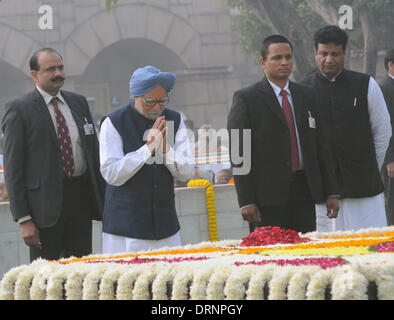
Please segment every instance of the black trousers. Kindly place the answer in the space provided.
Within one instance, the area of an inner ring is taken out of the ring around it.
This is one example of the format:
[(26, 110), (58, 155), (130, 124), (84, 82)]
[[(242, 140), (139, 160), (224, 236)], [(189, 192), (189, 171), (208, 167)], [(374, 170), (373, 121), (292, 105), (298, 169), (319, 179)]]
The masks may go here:
[(262, 206), (258, 205), (262, 218), (260, 223), (249, 223), (250, 232), (253, 232), (256, 227), (269, 226), (277, 226), (286, 229), (290, 229), (304, 233), (314, 231), (316, 230), (316, 221), (315, 204), (312, 198), (310, 190), (304, 171), (300, 170), (292, 174), (292, 178), (290, 188), (288, 200), (283, 206)]
[(63, 184), (63, 202), (62, 211), (59, 219), (55, 225), (49, 228), (40, 228), (39, 232), (42, 248), (30, 247), (30, 261), (40, 258), (51, 260), (56, 260), (65, 257), (81, 257), (92, 253), (92, 225), (90, 212), (89, 193), (89, 182), (86, 174), (76, 178), (65, 178)]

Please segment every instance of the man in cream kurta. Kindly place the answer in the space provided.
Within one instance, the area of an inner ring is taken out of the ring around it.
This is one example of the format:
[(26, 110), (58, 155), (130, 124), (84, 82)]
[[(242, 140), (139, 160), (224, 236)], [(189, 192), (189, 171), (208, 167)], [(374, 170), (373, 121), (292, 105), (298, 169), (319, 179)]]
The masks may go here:
[[(316, 205), (317, 225), (318, 232), (328, 232), (340, 230), (355, 230), (372, 227), (382, 227), (387, 225), (385, 210), (384, 195), (385, 194), (381, 193), (375, 196), (355, 199), (349, 198), (339, 200), (340, 204), (340, 209), (336, 219), (329, 219), (326, 214), (326, 208), (322, 205)], [(375, 80), (371, 77), (369, 82), (368, 93), (368, 106), (377, 162), (379, 168), (382, 168), (384, 159), (391, 135), (390, 117), (387, 113), (387, 108), (381, 91)]]
[(391, 135), (391, 129), (390, 118), (382, 92), (374, 79), (366, 74), (345, 69), (346, 49), (348, 38), (347, 33), (336, 26), (327, 26), (318, 30), (315, 34), (315, 58), (318, 69), (304, 79), (304, 83), (313, 86), (316, 90), (320, 99), (320, 112), (325, 123), (330, 130), (337, 175), (341, 188), (340, 210), (336, 219), (327, 219), (324, 206), (316, 205), (317, 231), (326, 232), (341, 230), (357, 230), (363, 228), (387, 226), (383, 191), (384, 187), (380, 176), (380, 172)]

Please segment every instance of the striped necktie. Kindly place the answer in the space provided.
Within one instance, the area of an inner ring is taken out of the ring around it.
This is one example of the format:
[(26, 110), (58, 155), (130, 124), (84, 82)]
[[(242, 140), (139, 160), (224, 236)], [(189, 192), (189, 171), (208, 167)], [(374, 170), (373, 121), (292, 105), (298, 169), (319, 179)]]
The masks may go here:
[(289, 100), (288, 101), (287, 93), (283, 88), (280, 93), (282, 97), (282, 109), (286, 119), (290, 133), (291, 149), (291, 157), (292, 171), (294, 172), (298, 170), (300, 166), (299, 159), (298, 147), (295, 128), (295, 124), (294, 119)]
[(75, 169), (71, 140), (69, 130), (65, 119), (58, 106), (58, 98), (52, 98), (51, 103), (54, 107), (54, 111), (55, 113), (57, 126), (58, 136), (60, 147), (62, 155), (65, 175), (68, 177), (72, 177)]

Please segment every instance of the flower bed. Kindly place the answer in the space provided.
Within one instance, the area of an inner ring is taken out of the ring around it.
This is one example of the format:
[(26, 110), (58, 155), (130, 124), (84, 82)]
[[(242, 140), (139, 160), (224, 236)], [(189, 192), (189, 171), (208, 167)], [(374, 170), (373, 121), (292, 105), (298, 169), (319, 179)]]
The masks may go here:
[(0, 285), (0, 299), (99, 299), (103, 300), (118, 299), (173, 299), (177, 300), (194, 299), (291, 299), (301, 300), (348, 299), (394, 299), (394, 227), (378, 229), (365, 229), (357, 232), (311, 233), (302, 235), (290, 230), (285, 230), (275, 227), (259, 228), (245, 239), (201, 243), (196, 245), (188, 245), (180, 247), (113, 255), (92, 255), (81, 258), (72, 258), (55, 261), (38, 260), (29, 265), (20, 266), (12, 269), (4, 275)]

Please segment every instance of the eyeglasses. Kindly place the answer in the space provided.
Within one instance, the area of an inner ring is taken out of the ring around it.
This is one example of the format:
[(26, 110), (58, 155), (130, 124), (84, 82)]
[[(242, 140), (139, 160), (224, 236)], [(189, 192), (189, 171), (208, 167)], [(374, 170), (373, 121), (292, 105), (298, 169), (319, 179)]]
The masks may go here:
[(169, 101), (169, 97), (167, 96), (159, 100), (152, 99), (148, 99), (143, 96), (141, 96), (146, 104), (149, 106), (153, 107), (154, 106), (157, 104), (161, 105), (159, 106), (164, 106), (168, 105)]

